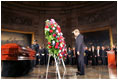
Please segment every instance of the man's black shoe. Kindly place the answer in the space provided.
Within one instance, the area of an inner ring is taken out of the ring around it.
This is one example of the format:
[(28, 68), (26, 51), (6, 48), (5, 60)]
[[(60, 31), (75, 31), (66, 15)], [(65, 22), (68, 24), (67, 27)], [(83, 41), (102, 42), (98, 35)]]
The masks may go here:
[(76, 72), (76, 74), (79, 74), (81, 72)]
[(85, 75), (78, 72), (76, 74), (77, 75)]

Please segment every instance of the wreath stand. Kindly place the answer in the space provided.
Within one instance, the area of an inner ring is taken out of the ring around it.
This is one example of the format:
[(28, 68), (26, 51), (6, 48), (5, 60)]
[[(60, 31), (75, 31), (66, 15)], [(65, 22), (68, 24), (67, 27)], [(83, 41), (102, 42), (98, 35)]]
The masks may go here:
[[(57, 59), (54, 55), (54, 58), (56, 66), (56, 71), (58, 75), (58, 79), (61, 79), (59, 68), (59, 64), (58, 60), (60, 60), (59, 57), (57, 61)], [(47, 68), (46, 75), (46, 79), (47, 79), (49, 67), (49, 64), (51, 55), (49, 55)], [(61, 58), (62, 63), (64, 68), (63, 79), (66, 71), (66, 69), (63, 59)]]

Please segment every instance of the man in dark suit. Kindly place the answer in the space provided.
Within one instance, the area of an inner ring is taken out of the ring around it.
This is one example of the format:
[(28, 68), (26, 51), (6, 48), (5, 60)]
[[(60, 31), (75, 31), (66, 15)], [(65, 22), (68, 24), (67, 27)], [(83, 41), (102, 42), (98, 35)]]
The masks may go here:
[(85, 47), (84, 59), (85, 64), (88, 65), (88, 53), (89, 55), (88, 47)]
[(69, 64), (72, 65), (72, 52), (70, 47), (69, 46), (67, 53), (68, 51), (68, 56)]
[(110, 51), (111, 50), (109, 46), (106, 46), (105, 49), (106, 52), (105, 57), (106, 61), (106, 65), (108, 65), (108, 60), (107, 51)]
[(96, 51), (97, 52), (94, 46), (93, 45), (91, 49), (92, 59), (92, 64), (93, 66), (97, 64), (96, 61), (97, 55)]
[(45, 59), (44, 48), (40, 46), (39, 52), (40, 54), (40, 65), (43, 65), (45, 63)]
[(46, 48), (44, 48), (45, 58), (45, 65), (49, 64), (48, 63), (48, 49)]
[(100, 46), (97, 46), (97, 50), (96, 51), (97, 55), (96, 62), (97, 60), (97, 65), (100, 65), (102, 62), (101, 55), (101, 51)]
[(76, 42), (75, 41), (76, 45), (75, 43), (75, 49), (77, 60), (77, 66), (78, 70), (77, 75), (84, 75), (85, 74), (84, 67), (84, 42), (83, 38), (84, 40), (83, 35), (81, 35), (78, 29), (75, 29), (73, 32), (75, 36)]
[(91, 48), (89, 48), (88, 51), (88, 65), (89, 63), (92, 64), (92, 57)]
[(101, 54), (102, 60), (102, 64), (105, 65), (106, 65), (106, 58), (105, 60), (106, 54), (105, 48), (106, 47), (102, 46)]

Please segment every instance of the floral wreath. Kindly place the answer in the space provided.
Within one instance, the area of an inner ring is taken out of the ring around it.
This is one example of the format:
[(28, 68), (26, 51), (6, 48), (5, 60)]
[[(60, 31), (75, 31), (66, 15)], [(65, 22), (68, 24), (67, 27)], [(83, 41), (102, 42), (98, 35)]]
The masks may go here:
[(61, 30), (60, 26), (56, 23), (57, 22), (53, 19), (49, 20), (46, 20), (45, 23), (45, 37), (48, 41), (48, 46), (47, 47), (50, 55), (51, 54), (54, 58), (54, 55), (57, 59), (57, 57), (62, 58), (66, 58), (67, 54), (67, 50), (65, 40), (64, 41), (65, 37), (64, 39), (63, 34), (61, 31)]

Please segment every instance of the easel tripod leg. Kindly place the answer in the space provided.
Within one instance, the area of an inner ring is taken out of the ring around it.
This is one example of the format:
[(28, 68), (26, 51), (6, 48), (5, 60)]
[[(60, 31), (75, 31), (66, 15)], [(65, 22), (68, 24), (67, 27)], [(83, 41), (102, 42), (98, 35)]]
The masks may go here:
[(50, 60), (50, 56), (49, 54), (48, 62), (46, 74), (46, 80), (48, 75), (49, 64)]
[(61, 79), (61, 78), (60, 74), (59, 69), (56, 58), (54, 57), (56, 65), (56, 69), (58, 74), (58, 78)]

